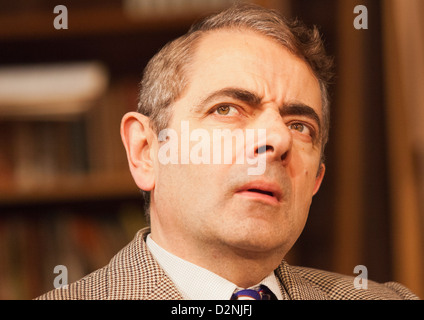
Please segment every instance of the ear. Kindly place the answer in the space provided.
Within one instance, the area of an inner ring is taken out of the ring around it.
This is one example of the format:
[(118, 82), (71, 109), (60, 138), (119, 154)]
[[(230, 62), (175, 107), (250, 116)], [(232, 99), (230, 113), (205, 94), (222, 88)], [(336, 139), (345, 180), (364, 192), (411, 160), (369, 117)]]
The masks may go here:
[(325, 165), (322, 163), (321, 162), (317, 175), (313, 192), (313, 195), (315, 195), (318, 191), (320, 187), (324, 177), (325, 171)]
[(151, 191), (155, 185), (153, 160), (151, 157), (152, 142), (155, 135), (149, 124), (149, 118), (137, 112), (129, 112), (124, 115), (121, 122), (121, 129), (120, 127), (121, 136), (126, 152), (130, 170), (136, 185), (141, 189), (145, 191)]

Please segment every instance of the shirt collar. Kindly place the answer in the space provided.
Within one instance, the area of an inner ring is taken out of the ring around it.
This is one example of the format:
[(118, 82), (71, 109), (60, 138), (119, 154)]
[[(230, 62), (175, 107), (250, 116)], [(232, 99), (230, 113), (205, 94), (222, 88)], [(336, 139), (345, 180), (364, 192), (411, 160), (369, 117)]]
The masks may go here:
[[(177, 288), (182, 295), (184, 299), (191, 300), (229, 300), (234, 291), (240, 289), (234, 284), (210, 271), (182, 259), (168, 252), (153, 241), (149, 234), (147, 237), (146, 242), (148, 249), (161, 267), (174, 283)], [(257, 285), (264, 284), (276, 295), (278, 299), (282, 299), (282, 296), (279, 284), (273, 271)]]

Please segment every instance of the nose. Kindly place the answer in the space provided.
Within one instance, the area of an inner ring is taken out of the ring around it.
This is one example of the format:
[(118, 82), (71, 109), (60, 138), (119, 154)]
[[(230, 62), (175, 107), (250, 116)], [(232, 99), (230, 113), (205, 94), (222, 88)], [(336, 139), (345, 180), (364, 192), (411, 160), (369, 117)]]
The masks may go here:
[(281, 161), (283, 165), (287, 165), (290, 161), (293, 140), (290, 130), (287, 126), (278, 112), (272, 111), (268, 112), (265, 112), (261, 115), (256, 124), (257, 129), (265, 129), (265, 133), (258, 140), (255, 146), (255, 156), (266, 154), (266, 162)]

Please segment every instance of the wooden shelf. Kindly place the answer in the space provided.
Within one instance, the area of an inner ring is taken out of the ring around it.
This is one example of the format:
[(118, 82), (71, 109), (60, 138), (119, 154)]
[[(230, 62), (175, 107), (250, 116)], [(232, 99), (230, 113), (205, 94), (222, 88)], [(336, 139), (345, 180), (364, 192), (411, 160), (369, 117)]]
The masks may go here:
[(38, 38), (43, 37), (56, 37), (97, 35), (115, 33), (124, 33), (141, 31), (160, 30), (176, 28), (188, 28), (196, 17), (194, 14), (189, 14), (167, 15), (167, 17), (155, 16), (145, 16), (138, 18), (131, 17), (122, 10), (118, 8), (99, 7), (95, 8), (77, 9), (68, 11), (68, 29), (58, 30), (54, 28), (53, 22), (56, 15), (52, 12), (18, 12), (11, 14), (0, 13), (0, 40), (21, 40)]
[(104, 174), (96, 174), (59, 176), (47, 181), (36, 183), (32, 183), (24, 186), (13, 183), (0, 185), (0, 206), (8, 205), (58, 202), (81, 201), (120, 198), (135, 198), (140, 196), (140, 192), (133, 180), (128, 169), (127, 171)]

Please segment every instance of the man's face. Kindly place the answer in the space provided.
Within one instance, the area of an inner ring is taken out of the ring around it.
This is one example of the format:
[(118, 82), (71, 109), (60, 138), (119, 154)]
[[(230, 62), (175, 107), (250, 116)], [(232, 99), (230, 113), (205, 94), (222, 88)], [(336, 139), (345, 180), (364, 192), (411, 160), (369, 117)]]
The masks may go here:
[[(304, 227), (313, 195), (317, 192), (325, 170), (320, 170), (322, 106), (319, 84), (306, 64), (273, 40), (252, 32), (223, 31), (210, 32), (201, 39), (188, 72), (189, 85), (180, 98), (172, 105), (173, 115), (168, 127), (179, 135), (179, 153), (183, 144), (182, 123), (192, 132), (199, 129), (206, 130), (210, 138), (211, 164), (183, 163), (163, 164), (157, 155), (164, 142), (158, 142), (155, 151), (155, 185), (152, 194), (151, 218), (153, 237), (172, 239), (172, 243), (161, 243), (166, 248), (185, 256), (184, 250), (206, 250), (210, 248), (233, 249), (239, 252), (280, 252), (283, 256), (296, 241)], [(251, 148), (263, 147), (257, 156), (266, 160), (263, 175), (248, 175), (248, 161), (236, 162), (235, 155), (240, 152), (233, 140), (232, 163), (213, 163), (213, 136), (217, 129), (243, 130), (253, 129), (257, 140), (259, 129), (266, 129), (266, 144), (257, 141), (254, 146), (244, 144), (245, 158)], [(189, 150), (200, 143), (196, 141), (190, 141)]]

